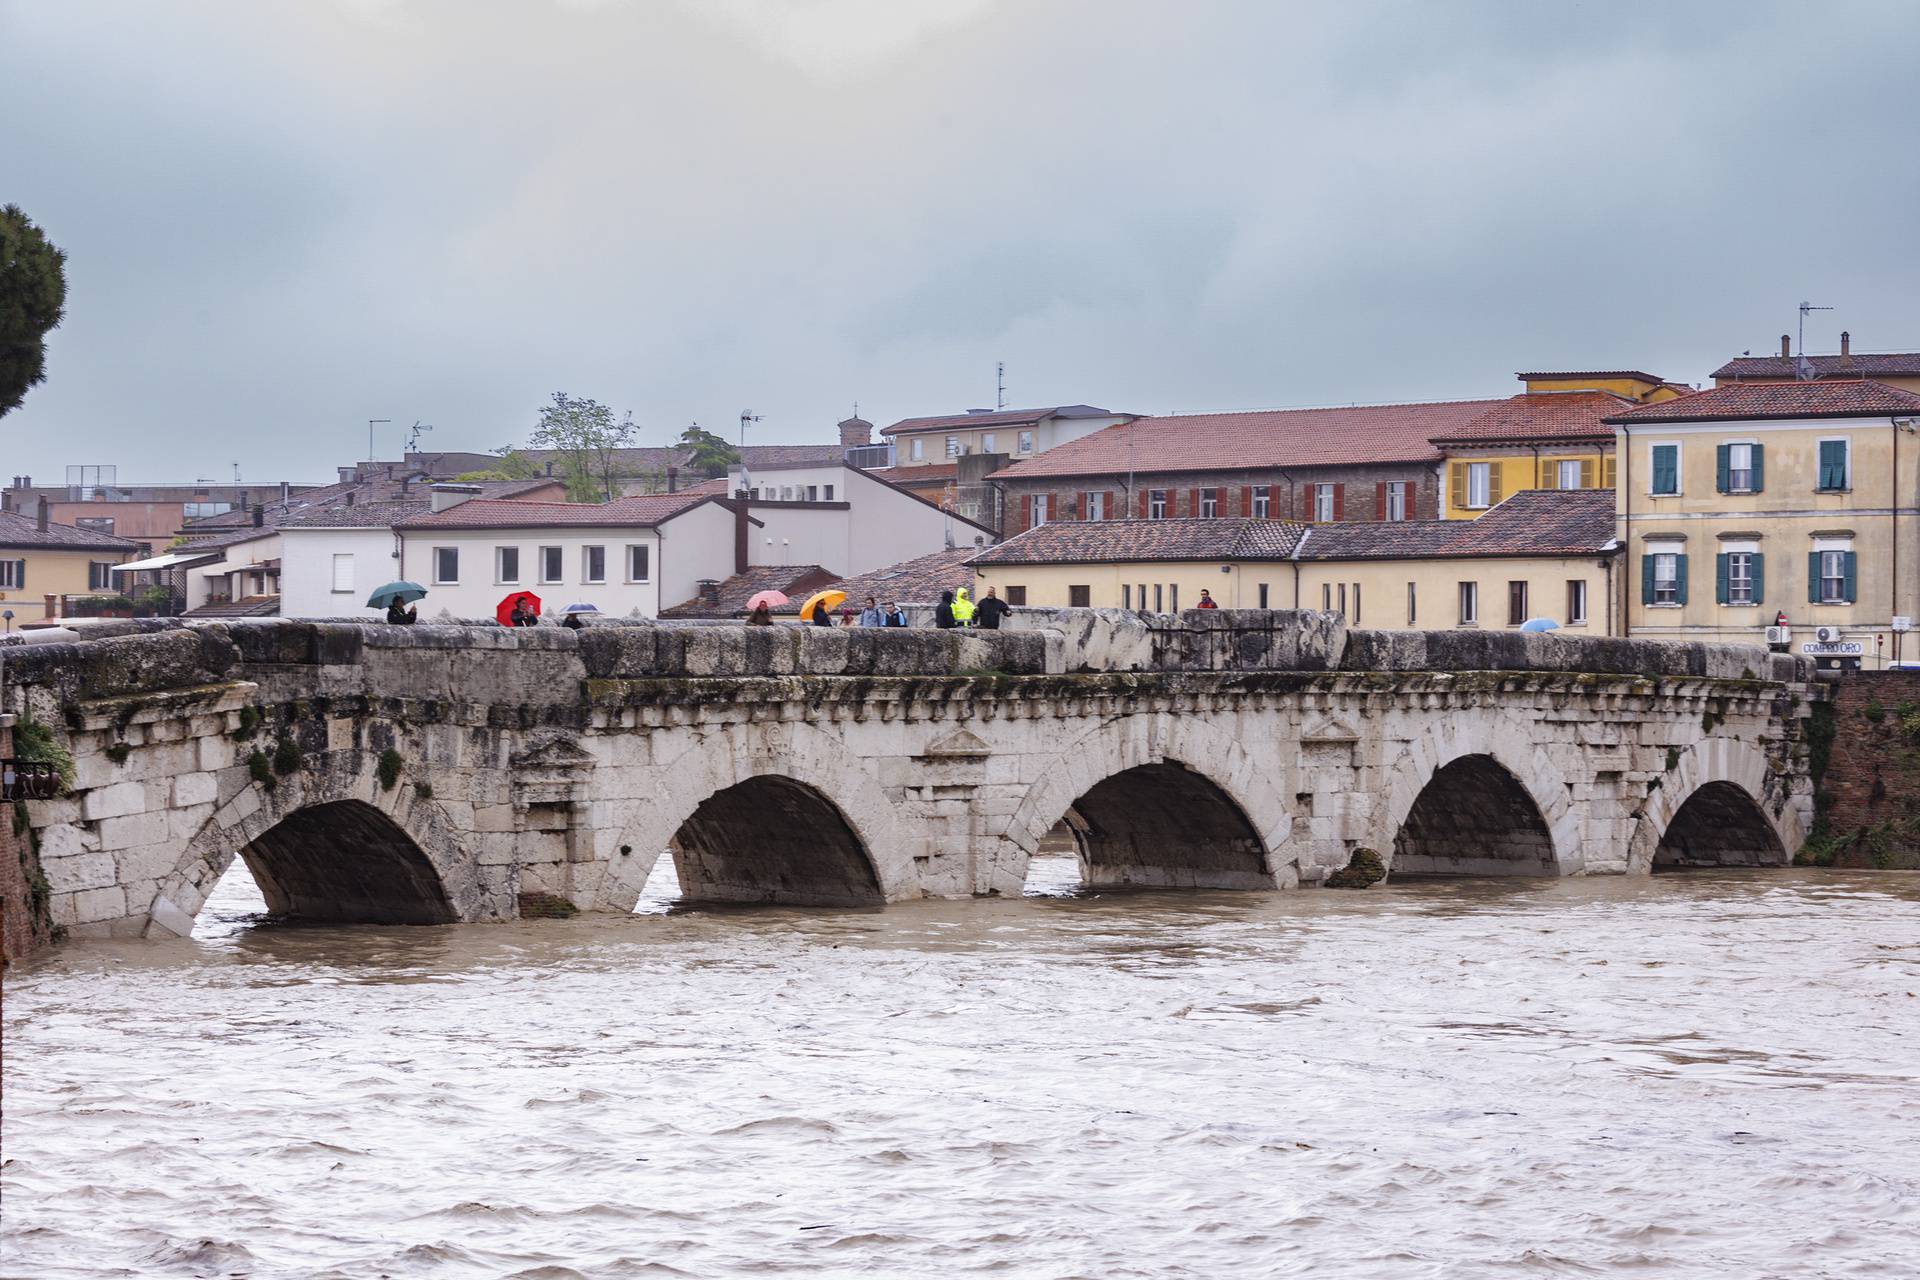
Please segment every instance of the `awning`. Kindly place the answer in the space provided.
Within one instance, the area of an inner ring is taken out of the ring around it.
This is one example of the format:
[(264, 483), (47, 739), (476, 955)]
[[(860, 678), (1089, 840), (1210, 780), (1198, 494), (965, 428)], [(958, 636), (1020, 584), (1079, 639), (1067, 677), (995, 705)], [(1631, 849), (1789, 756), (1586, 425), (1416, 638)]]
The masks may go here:
[(193, 553), (183, 551), (166, 553), (146, 559), (112, 566), (113, 573), (149, 570), (210, 563), (224, 558), (219, 554), (205, 552)]

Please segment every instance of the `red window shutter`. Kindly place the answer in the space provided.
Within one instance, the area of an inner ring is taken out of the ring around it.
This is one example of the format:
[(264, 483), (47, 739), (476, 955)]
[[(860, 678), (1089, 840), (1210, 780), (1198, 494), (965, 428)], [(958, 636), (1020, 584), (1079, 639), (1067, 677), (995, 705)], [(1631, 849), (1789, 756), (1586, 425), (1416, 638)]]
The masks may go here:
[(1388, 483), (1381, 482), (1376, 485), (1376, 509), (1375, 520), (1383, 521), (1387, 518), (1388, 502)]
[(1137, 492), (1137, 518), (1144, 519), (1148, 516), (1148, 494), (1146, 488), (1139, 488)]
[(1200, 491), (1197, 487), (1190, 491), (1188, 512), (1189, 516), (1196, 517), (1200, 515)]
[(1252, 491), (1251, 486), (1240, 486), (1238, 492), (1238, 507), (1232, 514), (1239, 516), (1250, 516), (1253, 510), (1252, 501)]
[(1338, 521), (1344, 520), (1344, 483), (1334, 483), (1333, 488), (1333, 520)]

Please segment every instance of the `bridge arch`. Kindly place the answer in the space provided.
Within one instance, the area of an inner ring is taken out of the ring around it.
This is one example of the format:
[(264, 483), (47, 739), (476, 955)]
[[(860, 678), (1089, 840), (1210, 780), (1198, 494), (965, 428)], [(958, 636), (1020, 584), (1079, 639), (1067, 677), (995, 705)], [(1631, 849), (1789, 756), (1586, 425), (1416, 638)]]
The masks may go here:
[(615, 848), (601, 850), (609, 870), (598, 899), (603, 910), (632, 911), (662, 848), (669, 842), (686, 899), (832, 905), (878, 904), (921, 895), (912, 847), (894, 806), (863, 760), (822, 730), (801, 722), (732, 725), (697, 741), (663, 768), (624, 770), (626, 788), (644, 792), (621, 803), (625, 816), (611, 826)]
[(1571, 806), (1566, 782), (1541, 754), (1531, 749), (1528, 728), (1505, 714), (1454, 716), (1415, 739), (1391, 766), (1386, 829), (1381, 833), (1382, 847), (1391, 849), (1390, 873), (1557, 876), (1583, 869), (1579, 817)]
[(148, 936), (190, 935), (194, 918), (237, 856), (245, 860), (272, 911), (309, 919), (359, 923), (416, 924), (448, 923), (472, 917), (458, 905), (481, 899), (477, 867), (434, 803), (419, 797), (404, 775), (392, 789), (380, 787), (373, 760), (364, 752), (344, 751), (309, 755), (298, 771), (276, 779), (273, 787), (253, 780), (216, 806), (182, 848), (171, 874), (163, 879), (149, 910)]
[(1279, 801), (1280, 787), (1262, 777), (1258, 764), (1233, 734), (1196, 717), (1155, 712), (1119, 717), (1081, 736), (1043, 765), (1005, 828), (1005, 856), (996, 860), (978, 891), (1017, 894), (1038, 844), (1064, 820), (1073, 834), (1088, 885), (1254, 889), (1291, 888), (1299, 881), (1297, 865), (1276, 866), (1273, 851), (1285, 845), (1292, 820)]
[(1771, 775), (1765, 753), (1738, 739), (1715, 736), (1686, 748), (1650, 793), (1628, 844), (1628, 872), (1643, 873), (1661, 867), (1785, 865), (1805, 839), (1799, 813), (1790, 805), (1770, 813), (1766, 803)]

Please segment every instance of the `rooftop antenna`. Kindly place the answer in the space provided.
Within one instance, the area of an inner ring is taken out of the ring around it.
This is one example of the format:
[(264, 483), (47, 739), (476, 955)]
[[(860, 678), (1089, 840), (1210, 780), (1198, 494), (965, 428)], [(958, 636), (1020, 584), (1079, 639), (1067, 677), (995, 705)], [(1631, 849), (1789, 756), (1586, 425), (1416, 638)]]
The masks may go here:
[(417, 419), (411, 429), (405, 452), (410, 453), (418, 453), (419, 437), (424, 432), (429, 432), (433, 430), (432, 424), (424, 424)]
[(1799, 324), (1798, 353), (1796, 367), (1797, 378), (1801, 380), (1811, 380), (1814, 376), (1814, 369), (1804, 352), (1804, 325), (1808, 313), (1814, 311), (1830, 311), (1835, 308), (1828, 306), (1816, 306), (1803, 300), (1798, 306)]
[(369, 431), (369, 451), (368, 462), (375, 461), (374, 442), (374, 429), (377, 424), (390, 424), (391, 420), (385, 419), (368, 419)]
[(740, 415), (740, 443), (744, 448), (749, 425), (762, 420), (762, 415), (756, 415), (744, 409)]
[(233, 483), (237, 484), (241, 482), (240, 464), (236, 460), (231, 463), (233, 479)]
[(1005, 397), (1005, 384), (1004, 377), (1005, 365), (1004, 361), (996, 362), (996, 410), (1004, 410), (1006, 402)]

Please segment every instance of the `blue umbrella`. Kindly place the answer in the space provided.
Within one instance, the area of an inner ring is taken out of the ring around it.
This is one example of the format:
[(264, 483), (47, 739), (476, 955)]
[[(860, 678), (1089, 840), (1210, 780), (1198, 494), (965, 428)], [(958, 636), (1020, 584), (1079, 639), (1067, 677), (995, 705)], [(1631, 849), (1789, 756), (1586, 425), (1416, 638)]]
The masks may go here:
[(396, 581), (385, 585), (375, 590), (367, 599), (367, 608), (383, 608), (397, 601), (401, 603), (410, 603), (423, 598), (428, 594), (426, 589), (415, 583), (407, 581)]
[(565, 607), (563, 614), (584, 614), (601, 612), (598, 607), (590, 603), (573, 603)]
[(1560, 628), (1559, 624), (1551, 618), (1538, 617), (1525, 620), (1518, 629), (1523, 632), (1545, 632)]

